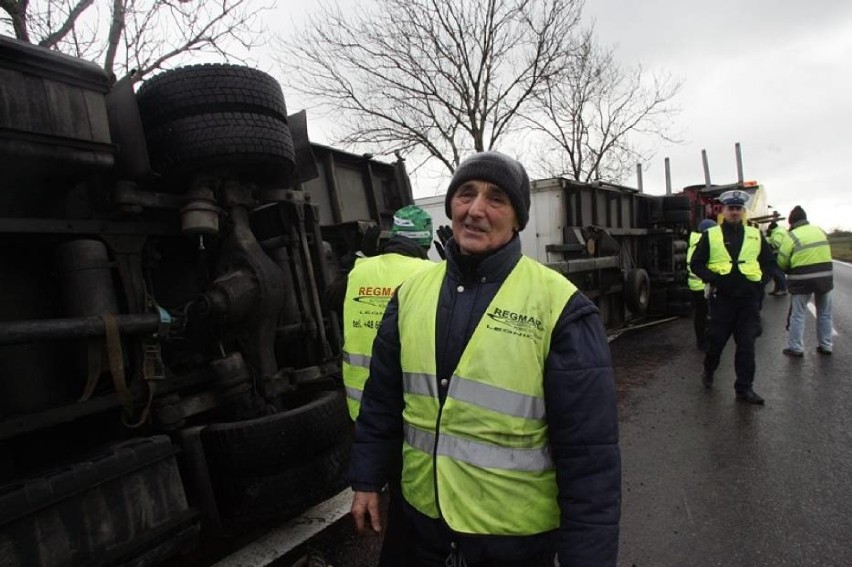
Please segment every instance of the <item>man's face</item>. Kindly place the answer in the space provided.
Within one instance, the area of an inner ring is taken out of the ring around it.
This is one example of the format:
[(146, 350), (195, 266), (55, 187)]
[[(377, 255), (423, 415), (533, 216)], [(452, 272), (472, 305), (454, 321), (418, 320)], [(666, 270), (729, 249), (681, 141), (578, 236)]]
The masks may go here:
[(743, 209), (743, 205), (726, 205), (723, 210), (724, 220), (730, 223), (739, 223), (742, 219)]
[(474, 180), (465, 183), (456, 190), (451, 200), (451, 213), (453, 236), (458, 244), (462, 254), (483, 254), (496, 250), (511, 240), (514, 232), (519, 226), (516, 214), (506, 193), (495, 184)]

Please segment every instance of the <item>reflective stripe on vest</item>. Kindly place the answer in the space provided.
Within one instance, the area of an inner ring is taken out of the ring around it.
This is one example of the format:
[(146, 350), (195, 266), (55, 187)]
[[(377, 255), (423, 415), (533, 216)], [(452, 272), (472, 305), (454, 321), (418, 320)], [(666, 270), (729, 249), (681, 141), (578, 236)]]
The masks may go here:
[[(761, 244), (761, 239), (759, 229), (745, 225), (742, 246), (738, 258), (738, 264), (739, 272), (750, 281), (759, 282), (763, 276), (758, 260)], [(709, 259), (707, 267), (710, 271), (722, 275), (728, 275), (732, 270), (733, 265), (732, 259), (724, 243), (724, 238), (721, 225), (710, 228), (707, 232), (709, 240)]]
[(704, 289), (704, 282), (699, 277), (695, 275), (689, 267), (694, 252), (701, 237), (701, 233), (695, 232), (691, 232), (689, 238), (689, 245), (686, 258), (688, 273), (688, 285), (690, 290), (695, 291), (700, 291)]
[(344, 383), (347, 394), (347, 402), (351, 418), (355, 420), (360, 410), (360, 402), (365, 383), (369, 375), (370, 359), (373, 343), (386, 307), (394, 291), (405, 279), (423, 268), (433, 265), (431, 261), (394, 254), (385, 254), (380, 256), (358, 259), (348, 276), (343, 312), (344, 351), (343, 356), (342, 371)]
[(446, 272), (445, 262), (408, 280), (399, 289), (399, 323), (405, 406), (402, 485), (403, 496), (415, 509), (432, 518), (442, 517), (453, 530), (469, 534), (526, 535), (553, 530), (560, 524), (555, 473), (547, 438), (543, 378), (553, 327), (576, 288), (561, 275), (523, 256), (492, 300), (473, 333), (450, 380), (444, 404), (440, 405), (436, 372), (435, 326), (439, 295)]

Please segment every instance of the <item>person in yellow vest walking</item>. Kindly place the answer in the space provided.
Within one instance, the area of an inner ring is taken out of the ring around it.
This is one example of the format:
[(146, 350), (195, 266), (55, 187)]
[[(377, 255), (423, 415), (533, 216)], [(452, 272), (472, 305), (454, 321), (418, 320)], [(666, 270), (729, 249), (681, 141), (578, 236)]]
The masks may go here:
[(445, 206), (454, 234), (446, 243), (446, 260), (407, 279), (390, 302), (373, 347), (371, 366), (358, 418), (350, 474), (353, 491), (352, 516), (361, 534), (381, 530), (378, 491), (393, 472), (389, 463), (402, 452), (402, 490), (405, 510), (414, 530), (419, 566), (553, 566), (556, 555), (560, 564), (581, 567), (615, 567), (617, 559), (621, 490), (615, 384), (607, 339), (597, 308), (562, 275), (521, 254), (519, 235), (529, 219), (530, 185), (525, 169), (519, 162), (496, 151), (476, 153), (458, 165), (449, 186)]
[(792, 357), (803, 357), (804, 349), (803, 341), (805, 312), (809, 298), (813, 294), (815, 299), (817, 336), (818, 342), (817, 353), (824, 355), (831, 355), (833, 346), (832, 334), (831, 293), (833, 286), (833, 267), (830, 244), (823, 230), (808, 223), (806, 212), (798, 205), (789, 214), (790, 231), (779, 252), (778, 263), (787, 273), (788, 286), (791, 297), (791, 305), (787, 346), (782, 353)]
[[(773, 221), (767, 228), (768, 241), (774, 252), (777, 261), (778, 255), (783, 244), (788, 237), (788, 232), (782, 227)], [(778, 265), (772, 274), (772, 279), (774, 283), (773, 291), (768, 294), (775, 296), (782, 296), (787, 294), (787, 286), (785, 273)]]
[(733, 190), (719, 196), (723, 206), (723, 223), (704, 232), (691, 258), (689, 269), (711, 287), (708, 305), (709, 314), (708, 347), (705, 357), (702, 382), (707, 389), (712, 388), (715, 372), (719, 366), (721, 354), (732, 334), (736, 343), (735, 364), (736, 380), (734, 386), (737, 400), (752, 404), (764, 404), (764, 399), (753, 390), (755, 371), (755, 342), (760, 333), (760, 306), (763, 295), (763, 284), (775, 265), (771, 249), (758, 229), (744, 224), (742, 214), (749, 196), (745, 191)]
[[(694, 320), (694, 329), (696, 340), (696, 344), (699, 349), (706, 351), (707, 347), (706, 331), (708, 312), (707, 299), (705, 295), (705, 283), (688, 268), (689, 272), (688, 277), (688, 286), (690, 290), (692, 299)], [(704, 219), (699, 223), (697, 232), (690, 232), (689, 245), (687, 253), (687, 267), (689, 264), (693, 254), (703, 232), (717, 225), (717, 223), (711, 219)]]
[[(432, 241), (433, 229), (431, 216), (418, 206), (409, 205), (394, 212), (391, 237), (376, 256), (357, 258), (352, 270), (338, 278), (330, 285), (326, 295), (331, 307), (342, 316), (344, 341), (342, 371), (350, 415), (354, 423), (358, 416), (364, 385), (368, 378), (372, 345), (388, 302), (396, 289), (405, 279), (433, 264), (426, 256)], [(389, 481), (388, 533), (383, 544), (378, 567), (393, 567), (410, 564), (417, 559), (412, 555), (410, 527), (404, 519), (398, 477)], [(401, 466), (397, 457), (396, 470)]]

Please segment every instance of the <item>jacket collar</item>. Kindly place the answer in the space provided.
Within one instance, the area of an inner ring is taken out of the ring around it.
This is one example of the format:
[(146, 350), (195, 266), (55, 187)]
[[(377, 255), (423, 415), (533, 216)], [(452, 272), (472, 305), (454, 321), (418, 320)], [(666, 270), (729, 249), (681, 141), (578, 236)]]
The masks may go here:
[(803, 219), (791, 225), (790, 230), (792, 230), (799, 227), (804, 226), (809, 224), (808, 220), (804, 219)]
[(480, 283), (495, 282), (504, 280), (512, 270), (520, 259), (521, 255), (521, 243), (517, 232), (510, 241), (500, 248), (485, 256), (463, 256), (460, 251), (454, 239), (449, 240), (446, 247), (446, 252), (449, 274), (454, 280), (476, 282)]
[(406, 237), (395, 235), (386, 242), (381, 254), (387, 254), (392, 253), (415, 258), (427, 259), (428, 255), (426, 250), (415, 241)]

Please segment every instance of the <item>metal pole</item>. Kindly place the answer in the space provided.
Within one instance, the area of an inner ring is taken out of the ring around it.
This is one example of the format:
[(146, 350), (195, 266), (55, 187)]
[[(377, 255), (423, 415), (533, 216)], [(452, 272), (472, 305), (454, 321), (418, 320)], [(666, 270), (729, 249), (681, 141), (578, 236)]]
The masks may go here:
[(637, 186), (640, 194), (644, 192), (643, 188), (642, 165), (641, 163), (637, 163), (636, 167), (637, 175)]
[[(105, 335), (104, 322), (99, 316), (74, 318), (34, 320), (7, 322), (0, 323), (0, 345), (23, 344), (35, 342), (54, 340), (67, 340), (91, 337), (100, 337)], [(121, 334), (138, 335), (150, 335), (157, 332), (160, 324), (160, 317), (156, 314), (145, 314), (141, 315), (115, 315)]]
[(709, 166), (706, 149), (702, 149), (702, 158), (705, 180), (705, 184), (708, 188), (711, 184), (711, 182), (709, 170)]
[(664, 161), (665, 167), (666, 194), (667, 195), (672, 195), (672, 186), (670, 164), (670, 158), (666, 157)]
[(736, 162), (737, 168), (738, 182), (741, 186), (744, 182), (743, 167), (742, 160), (741, 147), (738, 141), (735, 145)]

